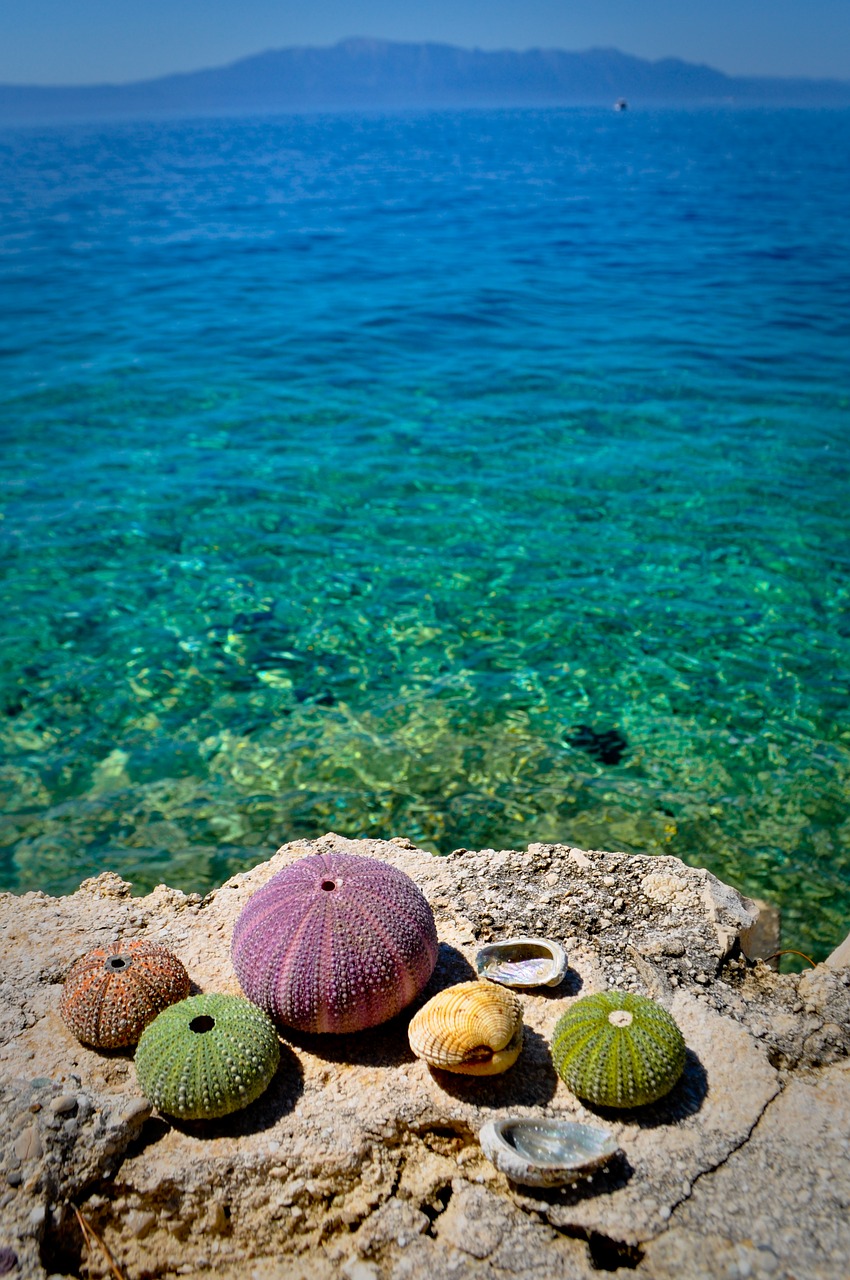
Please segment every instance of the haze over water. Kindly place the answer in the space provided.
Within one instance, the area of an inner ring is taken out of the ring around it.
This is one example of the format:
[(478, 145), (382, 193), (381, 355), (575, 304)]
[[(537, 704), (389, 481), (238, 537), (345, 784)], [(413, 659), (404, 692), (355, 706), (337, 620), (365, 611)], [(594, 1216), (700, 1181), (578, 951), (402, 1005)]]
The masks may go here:
[(191, 121), (12, 131), (0, 134), (0, 393), (3, 515), (0, 888), (71, 891), (83, 877), (113, 868), (143, 890), (161, 880), (201, 892), (292, 838), (326, 832), (411, 839), (435, 851), (547, 841), (676, 855), (784, 908), (784, 944), (821, 956), (845, 934), (850, 913), (850, 659), (848, 511), (850, 464), (849, 112), (626, 112), (554, 110)]

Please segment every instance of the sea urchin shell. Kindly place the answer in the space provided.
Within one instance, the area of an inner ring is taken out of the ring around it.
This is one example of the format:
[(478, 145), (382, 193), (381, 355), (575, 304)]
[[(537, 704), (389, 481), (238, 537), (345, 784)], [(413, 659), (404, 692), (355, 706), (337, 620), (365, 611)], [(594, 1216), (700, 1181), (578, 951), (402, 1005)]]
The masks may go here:
[(521, 1050), (523, 1034), (522, 1007), (518, 997), (502, 986), (473, 981), (455, 985), (438, 993), (420, 1009), (411, 1021), (408, 1033), (412, 1051), (431, 1066), (452, 1072), (474, 1075), (494, 1075), (505, 1071), (514, 1064)]
[(437, 940), (433, 914), (423, 894), (405, 873), (379, 860), (343, 853), (307, 855), (277, 874), (250, 898), (234, 926), (231, 954), (244, 994), (284, 1025), (311, 1032), (351, 1033), (382, 1023), (401, 1011), (425, 986), (436, 964)]
[(163, 1112), (185, 1119), (216, 1118), (245, 1107), (264, 1092), (276, 1071), (280, 1058), (280, 1047), (275, 1027), (266, 1014), (241, 996), (214, 994), (195, 995), (163, 1011), (145, 1031), (136, 1050), (135, 1063), (139, 1082), (148, 1099)]
[(686, 1051), (685, 1042), (675, 1021), (661, 1006), (647, 997), (615, 990), (579, 999), (558, 1021), (553, 1034), (552, 1057), (558, 1074), (577, 1096), (599, 1106), (621, 1108), (640, 1106), (658, 1100), (673, 1088), (684, 1070)]
[(115, 1048), (135, 1044), (146, 1026), (166, 1007), (187, 997), (190, 989), (190, 980), (186, 969), (173, 953), (162, 945), (139, 939), (117, 941), (89, 952), (73, 964), (66, 978), (60, 1005), (60, 1013), (67, 1025), (82, 1043), (99, 1048)]

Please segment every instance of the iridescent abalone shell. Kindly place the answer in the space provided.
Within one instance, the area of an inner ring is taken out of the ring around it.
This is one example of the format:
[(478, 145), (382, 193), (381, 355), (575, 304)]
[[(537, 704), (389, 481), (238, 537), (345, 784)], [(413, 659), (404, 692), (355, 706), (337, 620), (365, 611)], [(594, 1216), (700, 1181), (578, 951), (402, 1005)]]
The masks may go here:
[(433, 914), (423, 894), (406, 873), (375, 859), (344, 853), (308, 855), (282, 870), (249, 899), (234, 927), (231, 954), (244, 994), (284, 1025), (310, 1032), (346, 1033), (372, 1027), (393, 1017), (411, 1002), (427, 983), (437, 960), (437, 937)]
[(177, 958), (166, 946), (140, 939), (116, 941), (88, 952), (73, 964), (66, 978), (59, 1011), (69, 1028), (82, 1043), (98, 1048), (117, 1048), (135, 1044), (148, 1024), (166, 1007), (187, 997), (190, 990), (189, 974)]
[(568, 1185), (590, 1176), (618, 1152), (618, 1142), (608, 1129), (558, 1118), (507, 1117), (488, 1122), (480, 1131), (479, 1142), (484, 1152), (500, 1171), (518, 1184), (543, 1187)]
[(194, 996), (175, 1004), (160, 1014), (141, 1036), (134, 1060), (139, 1082), (148, 1099), (163, 1112), (185, 1119), (218, 1118), (248, 1105), (264, 1092), (276, 1071), (280, 1060), (280, 1047), (276, 1031), (269, 1017), (248, 1000), (234, 995), (211, 993)]

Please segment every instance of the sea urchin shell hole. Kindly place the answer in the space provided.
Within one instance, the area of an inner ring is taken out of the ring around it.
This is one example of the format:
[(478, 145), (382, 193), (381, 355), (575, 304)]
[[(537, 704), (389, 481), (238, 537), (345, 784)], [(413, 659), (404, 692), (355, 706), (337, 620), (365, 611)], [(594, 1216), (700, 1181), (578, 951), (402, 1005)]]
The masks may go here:
[(60, 1005), (60, 1013), (69, 1028), (81, 1042), (99, 1048), (115, 1048), (135, 1044), (145, 1028), (164, 1008), (189, 996), (190, 982), (186, 968), (165, 946), (140, 939), (115, 942), (95, 949), (76, 961), (67, 975)]
[(201, 1015), (192, 1019), (188, 1024), (191, 1031), (197, 1034), (202, 1034), (213, 1030), (215, 1026), (215, 1019), (208, 1015)]
[(306, 856), (282, 870), (249, 899), (235, 925), (231, 950), (234, 967), (245, 994), (282, 1024), (309, 1032), (348, 1033), (377, 1025), (396, 1015), (416, 997), (431, 977), (437, 958), (436, 925), (425, 897), (407, 874), (384, 862), (352, 854), (332, 853)]
[(554, 1030), (552, 1045), (553, 1062), (560, 1077), (577, 1096), (599, 1106), (625, 1108), (645, 1105), (667, 1095), (683, 1073), (686, 1055), (685, 1042), (673, 1018), (652, 999), (626, 992), (609, 991), (580, 999), (561, 1017)]

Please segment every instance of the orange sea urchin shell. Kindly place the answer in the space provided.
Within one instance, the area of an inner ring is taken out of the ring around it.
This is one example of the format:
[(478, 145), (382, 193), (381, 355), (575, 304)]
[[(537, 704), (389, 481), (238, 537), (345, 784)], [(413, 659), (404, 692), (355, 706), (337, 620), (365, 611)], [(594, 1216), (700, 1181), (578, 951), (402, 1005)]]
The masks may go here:
[(91, 951), (76, 961), (67, 975), (59, 1011), (69, 1028), (81, 1042), (99, 1048), (115, 1048), (135, 1044), (145, 1028), (164, 1008), (187, 997), (190, 990), (190, 980), (186, 969), (172, 952), (160, 944), (138, 939), (117, 941)]

